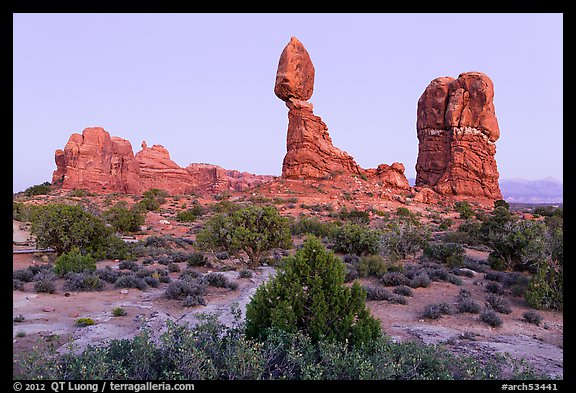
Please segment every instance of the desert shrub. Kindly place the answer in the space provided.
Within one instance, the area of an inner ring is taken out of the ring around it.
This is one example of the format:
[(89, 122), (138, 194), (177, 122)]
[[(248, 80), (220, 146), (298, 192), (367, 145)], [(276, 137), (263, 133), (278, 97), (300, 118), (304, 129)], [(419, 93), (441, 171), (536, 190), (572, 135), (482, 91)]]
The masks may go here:
[[(124, 379), (128, 376), (135, 380), (197, 380), (220, 379), (237, 380), (241, 379), (300, 380), (310, 379), (323, 380), (435, 380), (439, 379), (492, 380), (546, 379), (526, 363), (519, 363), (507, 357), (500, 357), (484, 359), (454, 354), (441, 346), (412, 341), (402, 342), (392, 342), (387, 336), (377, 338), (362, 346), (353, 346), (325, 339), (315, 342), (308, 336), (300, 332), (291, 333), (280, 331), (271, 332), (267, 340), (261, 342), (248, 339), (234, 326), (227, 326), (217, 321), (213, 315), (203, 319), (195, 327), (169, 321), (158, 339), (154, 339), (149, 330), (143, 330), (130, 339), (113, 339), (100, 346), (90, 346), (83, 350), (61, 354), (55, 346), (24, 355), (20, 360), (20, 368), (14, 379), (34, 380), (38, 379), (61, 380), (113, 380)], [(470, 333), (465, 338), (475, 338)]]
[(498, 282), (503, 282), (505, 279), (505, 273), (497, 271), (490, 271), (485, 273), (484, 278), (487, 280)]
[(247, 269), (242, 269), (239, 273), (239, 278), (248, 278), (248, 279), (252, 278), (253, 274), (251, 270)]
[(32, 186), (27, 188), (24, 192), (26, 196), (44, 195), (48, 194), (52, 191), (52, 187), (50, 182), (44, 182), (44, 183)]
[(539, 264), (537, 272), (532, 278), (525, 292), (525, 299), (531, 307), (538, 309), (563, 310), (563, 267), (552, 263), (543, 262)]
[(47, 266), (47, 268), (40, 269), (34, 276), (31, 281), (52, 281), (56, 279), (56, 275), (55, 274), (52, 270), (50, 266)]
[(407, 304), (407, 300), (404, 296), (394, 293), (390, 295), (389, 299), (387, 299), (390, 303), (406, 305)]
[(353, 345), (369, 342), (381, 336), (380, 323), (371, 316), (365, 304), (366, 293), (356, 282), (350, 287), (344, 285), (345, 268), (342, 261), (324, 247), (317, 238), (310, 237), (305, 240), (302, 248), (293, 256), (286, 257), (283, 265), (279, 267), (276, 275), (257, 289), (246, 309), (246, 335), (264, 341), (273, 328), (286, 332), (294, 332), (299, 331), (310, 336), (314, 342), (323, 338), (345, 342), (346, 340)]
[(361, 211), (356, 209), (348, 210), (344, 205), (341, 209), (336, 216), (341, 220), (346, 221), (352, 222), (358, 224), (368, 224), (370, 221), (370, 216), (368, 211)]
[(488, 266), (482, 261), (477, 260), (466, 257), (465, 258), (464, 263), (464, 267), (479, 273), (484, 273), (488, 271)]
[(15, 279), (24, 282), (31, 282), (33, 279), (35, 275), (33, 272), (26, 268), (27, 269), (22, 269), (14, 270), (13, 273), (13, 279)]
[(448, 315), (452, 314), (452, 310), (449, 304), (443, 302), (436, 304), (428, 304), (425, 308), (423, 314), (422, 313), (423, 318), (430, 319), (438, 319), (444, 315)]
[(492, 282), (487, 283), (485, 287), (486, 292), (492, 293), (494, 294), (501, 295), (505, 292), (503, 287), (501, 284), (497, 282), (491, 281)]
[(291, 223), (290, 228), (291, 234), (296, 235), (314, 235), (320, 238), (330, 236), (333, 231), (338, 227), (335, 223), (331, 222), (323, 222), (313, 217), (303, 217)]
[(455, 202), (454, 206), (456, 211), (460, 214), (460, 218), (467, 219), (472, 218), (474, 214), (474, 211), (467, 201), (460, 201), (459, 202)]
[(151, 287), (156, 288), (159, 286), (160, 282), (159, 278), (152, 276), (148, 276), (143, 278), (146, 284)]
[(408, 285), (412, 288), (420, 288), (418, 287), (426, 288), (430, 285), (431, 281), (430, 277), (426, 272), (422, 272), (417, 274), (408, 282)]
[(13, 290), (18, 290), (23, 291), (24, 289), (24, 282), (18, 279), (13, 279)]
[(360, 260), (356, 266), (356, 270), (357, 270), (360, 277), (365, 277), (369, 276), (380, 277), (388, 271), (388, 264), (384, 257), (380, 255), (371, 255), (367, 256), (363, 256)]
[(399, 272), (388, 272), (383, 275), (380, 279), (380, 281), (383, 285), (388, 286), (394, 286), (407, 285), (410, 281), (403, 273)]
[(129, 274), (127, 275), (123, 275), (118, 278), (115, 284), (115, 288), (136, 288), (140, 290), (146, 289), (147, 285), (143, 278), (138, 277), (133, 274)]
[(171, 282), (166, 288), (165, 293), (165, 297), (169, 299), (183, 300), (186, 307), (189, 307), (197, 305), (205, 305), (206, 303), (203, 297), (207, 293), (208, 282), (200, 277), (199, 279), (179, 280)]
[(135, 261), (127, 260), (123, 260), (119, 262), (118, 267), (121, 270), (130, 270), (135, 272), (139, 270), (140, 269), (140, 265), (138, 265)]
[(58, 276), (62, 276), (69, 272), (81, 272), (87, 270), (96, 270), (96, 263), (93, 257), (89, 255), (82, 255), (78, 247), (73, 246), (71, 250), (60, 255), (56, 260), (54, 264), (54, 271)]
[(357, 269), (354, 265), (348, 263), (346, 264), (345, 265), (346, 269), (345, 282), (351, 282), (359, 278), (360, 277), (359, 273)]
[(459, 267), (463, 266), (464, 262), (464, 249), (461, 244), (453, 243), (435, 242), (437, 243), (432, 242), (427, 244), (424, 248), (424, 255), (441, 262), (445, 264), (449, 267)]
[(365, 286), (363, 287), (366, 292), (366, 299), (369, 300), (389, 300), (391, 296), (391, 294), (387, 289), (377, 286)]
[(105, 221), (117, 232), (135, 232), (140, 230), (140, 226), (145, 224), (145, 216), (138, 207), (133, 207), (133, 209), (127, 209), (127, 202), (119, 202), (107, 210), (104, 214)]
[(486, 303), (493, 309), (497, 312), (505, 314), (510, 314), (512, 311), (510, 303), (507, 299), (502, 296), (493, 294), (488, 294), (486, 297)]
[(413, 292), (411, 288), (407, 286), (403, 285), (402, 286), (398, 286), (393, 289), (393, 293), (403, 296), (407, 296), (408, 297), (413, 295)]
[(203, 274), (202, 273), (198, 271), (193, 269), (188, 268), (183, 271), (182, 271), (180, 275), (180, 279), (184, 280), (195, 279), (203, 276)]
[(91, 318), (86, 317), (82, 317), (75, 320), (75, 325), (78, 327), (83, 327), (90, 326), (95, 324), (94, 320)]
[(118, 278), (119, 274), (108, 266), (104, 267), (106, 268), (101, 269), (97, 269), (95, 272), (101, 280), (103, 280), (109, 283), (115, 283)]
[(404, 220), (417, 221), (417, 218), (415, 214), (411, 212), (408, 208), (402, 207), (398, 207), (396, 211), (396, 216), (401, 219)]
[(18, 323), (22, 322), (26, 319), (25, 318), (22, 314), (18, 314), (20, 315), (13, 317), (13, 322)]
[(195, 252), (188, 255), (187, 263), (191, 266), (205, 266), (208, 261), (204, 254), (200, 252)]
[(125, 309), (120, 307), (117, 307), (112, 309), (112, 315), (115, 317), (119, 317), (128, 315)]
[(199, 217), (200, 217), (205, 214), (205, 210), (200, 204), (194, 203), (191, 208), (185, 211), (180, 212), (176, 215), (176, 219), (181, 222), (189, 222), (194, 221)]
[(463, 280), (459, 277), (458, 276), (453, 274), (449, 274), (447, 279), (446, 281), (454, 285), (460, 286), (463, 284)]
[(35, 292), (44, 293), (50, 293), (50, 294), (55, 292), (55, 286), (53, 281), (47, 280), (43, 280), (39, 281), (35, 281), (34, 288)]
[(531, 310), (530, 310), (523, 313), (523, 318), (529, 323), (539, 326), (541, 322), (543, 319), (542, 315), (535, 311)]
[(72, 247), (76, 247), (86, 253), (94, 253), (101, 252), (106, 249), (106, 242), (111, 235), (110, 229), (106, 227), (103, 221), (92, 214), (84, 210), (79, 205), (73, 206), (61, 204), (48, 204), (38, 208), (32, 221), (31, 231), (36, 237), (36, 243), (39, 248), (46, 248), (50, 247), (54, 249), (58, 255), (72, 251)]
[(470, 278), (474, 277), (474, 272), (470, 270), (468, 270), (457, 268), (455, 268), (450, 271), (450, 272), (455, 275), (460, 276), (464, 276)]
[(464, 289), (461, 289), (458, 295), (457, 300), (457, 308), (459, 312), (464, 313), (472, 313), (479, 314), (481, 309), (480, 305), (473, 300), (469, 291)]
[(289, 248), (292, 244), (288, 220), (280, 215), (274, 206), (251, 206), (236, 211), (229, 216), (219, 215), (212, 217), (198, 234), (196, 239), (198, 245), (206, 249), (223, 249), (232, 253), (245, 252), (249, 259), (250, 267), (256, 267), (260, 264), (260, 260), (271, 250), (275, 248)]
[(435, 267), (429, 266), (431, 267), (427, 267), (423, 270), (425, 270), (429, 276), (431, 280), (436, 281), (449, 281), (450, 279), (450, 274), (445, 268), (441, 267)]
[(380, 231), (375, 230), (352, 223), (346, 223), (334, 230), (333, 237), (333, 251), (362, 255), (377, 254), (380, 249)]
[(64, 284), (63, 289), (69, 291), (98, 291), (102, 290), (104, 286), (104, 282), (100, 280), (99, 275), (95, 272), (90, 273), (69, 273), (65, 275), (66, 280)]
[(230, 281), (226, 276), (221, 273), (210, 273), (205, 276), (209, 285), (211, 286), (223, 288), (227, 288), (233, 290), (237, 289), (238, 285), (237, 283), (233, 282)]
[(489, 308), (485, 308), (480, 314), (480, 320), (488, 324), (493, 327), (499, 327), (503, 324), (502, 320), (496, 313), (493, 309)]
[(444, 231), (449, 229), (453, 224), (453, 220), (449, 219), (451, 218), (447, 218), (442, 220), (438, 228), (439, 230)]
[(380, 252), (395, 259), (399, 258), (403, 259), (414, 255), (421, 250), (423, 246), (426, 242), (430, 235), (428, 230), (417, 222), (412, 220), (396, 220), (387, 224), (383, 229), (380, 240)]
[(225, 251), (221, 252), (219, 252), (215, 253), (215, 257), (219, 260), (226, 260), (230, 258), (229, 253)]
[(171, 272), (179, 272), (181, 271), (180, 266), (176, 263), (169, 263), (167, 266), (168, 271)]

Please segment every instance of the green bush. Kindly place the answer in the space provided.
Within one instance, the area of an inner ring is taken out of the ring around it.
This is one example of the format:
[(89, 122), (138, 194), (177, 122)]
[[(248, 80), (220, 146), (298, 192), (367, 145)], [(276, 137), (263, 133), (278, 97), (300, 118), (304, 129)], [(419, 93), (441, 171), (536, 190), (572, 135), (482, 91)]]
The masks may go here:
[(288, 332), (300, 331), (308, 335), (316, 342), (322, 338), (333, 339), (343, 342), (347, 340), (353, 344), (365, 343), (375, 339), (381, 335), (380, 322), (371, 316), (365, 305), (365, 292), (356, 282), (350, 288), (344, 284), (345, 268), (341, 260), (325, 249), (317, 238), (311, 237), (305, 240), (303, 247), (293, 256), (287, 257), (275, 276), (258, 288), (246, 310), (246, 335), (253, 338), (265, 339), (272, 328)]
[(111, 235), (110, 229), (105, 226), (104, 222), (92, 214), (83, 210), (79, 205), (73, 206), (61, 204), (50, 204), (39, 207), (32, 221), (31, 231), (36, 237), (36, 243), (39, 248), (44, 248), (51, 247), (59, 254), (68, 252), (75, 246), (89, 253), (96, 252), (105, 248), (105, 243)]
[(351, 222), (362, 225), (363, 224), (368, 224), (370, 221), (370, 216), (368, 211), (362, 211), (354, 209), (348, 210), (344, 205), (341, 209), (336, 216), (341, 220)]
[(74, 246), (68, 253), (64, 253), (57, 258), (54, 264), (54, 272), (60, 277), (70, 272), (80, 273), (86, 270), (96, 270), (96, 263), (94, 258), (89, 255), (82, 255), (78, 247)]
[(462, 267), (464, 264), (464, 249), (461, 244), (456, 243), (432, 242), (427, 244), (424, 248), (424, 255), (431, 258), (439, 261), (445, 264), (449, 267), (453, 268), (458, 267)]
[(530, 306), (537, 309), (550, 310), (563, 310), (563, 268), (552, 262), (541, 262), (538, 267), (537, 273), (532, 278), (524, 295), (526, 300)]
[(113, 339), (100, 346), (90, 346), (82, 351), (59, 353), (56, 345), (18, 355), (19, 368), (14, 378), (18, 380), (124, 380), (128, 378), (135, 380), (206, 380), (219, 379), (236, 380), (240, 379), (299, 380), (451, 380), (455, 379), (476, 380), (530, 379), (539, 380), (548, 378), (537, 373), (528, 364), (505, 357), (482, 359), (469, 356), (451, 354), (444, 346), (427, 345), (416, 341), (394, 342), (388, 336), (375, 339), (362, 346), (353, 347), (344, 343), (326, 340), (315, 343), (307, 336), (301, 333), (274, 332), (263, 342), (247, 339), (236, 325), (230, 327), (216, 321), (213, 316), (208, 316), (193, 327), (169, 322), (157, 341), (146, 329), (129, 339)]
[(94, 320), (91, 318), (86, 317), (82, 317), (75, 320), (75, 325), (79, 327), (83, 327), (90, 326), (95, 324)]
[(298, 220), (294, 221), (290, 226), (290, 230), (293, 235), (312, 235), (316, 236), (320, 238), (330, 236), (333, 231), (338, 227), (335, 223), (331, 222), (322, 222), (317, 219), (313, 217), (309, 218), (307, 217), (303, 217)]
[(394, 259), (404, 259), (415, 254), (422, 249), (430, 235), (428, 230), (413, 220), (396, 220), (389, 223), (383, 231), (381, 238), (381, 247), (380, 251)]
[(200, 204), (194, 203), (191, 208), (185, 211), (180, 212), (176, 215), (176, 219), (181, 222), (188, 222), (195, 221), (197, 218), (202, 216), (205, 212), (205, 211)]
[(333, 238), (333, 246), (335, 251), (351, 254), (365, 255), (378, 254), (381, 246), (380, 231), (371, 229), (354, 223), (346, 223), (334, 231)]
[(89, 195), (89, 193), (87, 190), (83, 189), (73, 189), (69, 194), (70, 197), (81, 197), (79, 198), (85, 197)]
[(104, 217), (107, 223), (111, 225), (114, 230), (120, 232), (135, 232), (140, 230), (140, 226), (144, 224), (145, 221), (145, 217), (136, 204), (132, 209), (128, 209), (126, 202), (119, 202), (104, 213)]
[(361, 257), (356, 267), (357, 270), (360, 277), (365, 277), (369, 276), (380, 277), (388, 271), (389, 265), (385, 258), (380, 255), (370, 255)]
[(454, 206), (456, 211), (460, 214), (460, 218), (466, 219), (471, 219), (474, 215), (474, 211), (467, 201), (462, 201), (460, 202), (455, 202)]
[(112, 309), (112, 315), (115, 317), (126, 316), (127, 314), (126, 310), (125, 309), (120, 307), (117, 307)]
[(288, 220), (280, 216), (274, 206), (251, 206), (236, 211), (229, 216), (223, 215), (217, 215), (210, 219), (198, 234), (196, 239), (197, 245), (205, 249), (223, 249), (231, 253), (245, 252), (249, 259), (249, 266), (253, 268), (258, 266), (266, 253), (275, 248), (289, 248), (292, 244)]
[(40, 195), (44, 195), (49, 194), (51, 190), (52, 192), (52, 187), (50, 182), (44, 182), (44, 183), (32, 186), (28, 188), (24, 191), (25, 195), (29, 197), (31, 196)]

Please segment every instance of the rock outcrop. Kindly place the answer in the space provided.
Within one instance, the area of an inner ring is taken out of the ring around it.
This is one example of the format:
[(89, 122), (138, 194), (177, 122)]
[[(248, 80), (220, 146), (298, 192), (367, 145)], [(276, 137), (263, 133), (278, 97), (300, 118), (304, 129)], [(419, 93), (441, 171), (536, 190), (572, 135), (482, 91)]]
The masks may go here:
[(425, 90), (418, 101), (417, 120), (417, 132), (419, 143), (419, 149), (416, 167), (416, 188), (429, 187), (440, 194), (447, 196), (487, 199), (502, 199), (498, 181), (499, 176), (495, 159), (496, 148), (495, 143), (500, 134), (493, 102), (494, 93), (493, 84), (489, 77), (479, 72), (461, 73), (458, 78), (442, 77), (434, 79)]
[(353, 174), (365, 177), (376, 178), (388, 187), (397, 188), (406, 190), (410, 188), (409, 184), (404, 174), (404, 166), (399, 163), (395, 163), (390, 166), (382, 164), (376, 169), (362, 169), (350, 155), (334, 146), (328, 132), (326, 124), (317, 116), (313, 112), (313, 105), (307, 101), (313, 94), (315, 71), (313, 64), (307, 51), (298, 39), (292, 36), (290, 41), (281, 54), (278, 67), (274, 91), (279, 98), (284, 101), (289, 109), (288, 116), (289, 120), (287, 138), (287, 152), (283, 160), (282, 177), (289, 179), (323, 179), (338, 173)]
[(134, 155), (130, 142), (124, 139), (112, 136), (101, 127), (85, 128), (82, 134), (72, 134), (64, 150), (58, 149), (55, 153), (55, 160), (57, 168), (54, 172), (52, 183), (61, 185), (63, 189), (85, 189), (92, 192), (107, 193), (116, 192), (130, 194), (139, 194), (151, 188), (166, 190), (170, 195), (203, 192), (241, 191), (272, 180), (274, 176), (258, 175), (226, 169), (210, 164), (191, 164), (184, 169), (171, 160), (169, 152), (161, 145), (147, 146), (146, 142), (142, 142), (142, 150)]
[(105, 192), (138, 193), (141, 189), (140, 174), (140, 168), (135, 158), (129, 141), (116, 137), (111, 137), (109, 133), (100, 127), (85, 128), (82, 134), (73, 133), (63, 150), (56, 150), (55, 157), (57, 168), (53, 175), (53, 183), (61, 183), (63, 188), (81, 188), (91, 190), (101, 190)]

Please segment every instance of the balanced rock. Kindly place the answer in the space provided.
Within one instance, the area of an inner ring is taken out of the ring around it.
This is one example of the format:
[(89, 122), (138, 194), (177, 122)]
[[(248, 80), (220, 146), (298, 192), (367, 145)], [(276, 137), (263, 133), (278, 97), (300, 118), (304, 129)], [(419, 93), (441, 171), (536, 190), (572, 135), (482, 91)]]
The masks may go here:
[(495, 159), (496, 148), (495, 143), (500, 133), (493, 103), (494, 91), (493, 84), (489, 77), (479, 71), (460, 74), (458, 78), (442, 77), (434, 79), (425, 90), (418, 101), (417, 118), (417, 132), (419, 143), (419, 149), (416, 167), (416, 188), (429, 187), (442, 195), (493, 200), (502, 198), (498, 182), (499, 176)]

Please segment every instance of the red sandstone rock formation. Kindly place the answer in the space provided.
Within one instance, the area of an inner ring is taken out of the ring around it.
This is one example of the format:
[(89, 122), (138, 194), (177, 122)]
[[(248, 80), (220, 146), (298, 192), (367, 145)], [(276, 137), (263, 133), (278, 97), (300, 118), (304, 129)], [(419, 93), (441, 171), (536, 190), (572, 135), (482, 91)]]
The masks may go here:
[(328, 132), (326, 124), (317, 116), (313, 112), (313, 105), (307, 101), (313, 93), (315, 70), (308, 53), (302, 44), (293, 36), (280, 57), (274, 91), (277, 96), (284, 101), (289, 109), (288, 117), (289, 121), (287, 137), (287, 153), (283, 160), (282, 177), (290, 179), (307, 179), (314, 178), (319, 179), (329, 177), (336, 173), (344, 173), (377, 178), (383, 182), (385, 186), (393, 188), (410, 189), (409, 184), (404, 174), (403, 164), (395, 163), (391, 166), (383, 164), (376, 169), (365, 170), (358, 165), (350, 155), (334, 146)]
[(492, 81), (484, 74), (479, 72), (467, 72), (459, 75), (458, 79), (447, 77), (436, 78), (429, 84), (418, 101), (417, 128), (419, 143), (419, 150), (416, 168), (417, 173), (416, 188), (427, 186), (443, 195), (475, 198), (502, 199), (498, 181), (499, 176), (495, 159), (496, 148), (495, 143), (500, 134), (493, 103), (494, 90)]
[(68, 189), (78, 188), (108, 192), (137, 193), (140, 189), (140, 168), (133, 154), (130, 142), (121, 138), (111, 137), (109, 133), (100, 127), (85, 128), (82, 134), (72, 134), (64, 150), (56, 150), (55, 159), (57, 168), (53, 175), (53, 183), (61, 182), (63, 188)]
[(139, 164), (143, 190), (154, 188), (165, 190), (173, 194), (191, 193), (195, 187), (194, 179), (189, 174), (186, 169), (182, 168), (177, 164), (171, 160), (169, 152), (161, 145), (154, 145), (149, 148), (144, 140), (142, 143), (142, 150), (136, 153), (135, 157)]
[(84, 189), (94, 192), (116, 192), (132, 194), (139, 194), (151, 188), (158, 188), (166, 191), (172, 195), (199, 192), (241, 191), (272, 180), (274, 176), (258, 175), (232, 170), (227, 170), (215, 165), (207, 164), (191, 164), (184, 169), (171, 160), (169, 152), (162, 145), (147, 146), (146, 142), (142, 142), (142, 150), (134, 155), (129, 141), (116, 137), (111, 137), (109, 133), (102, 128), (86, 128), (82, 134), (72, 134), (64, 149), (55, 151), (55, 160), (57, 167), (53, 174), (53, 183), (60, 183), (63, 189)]

